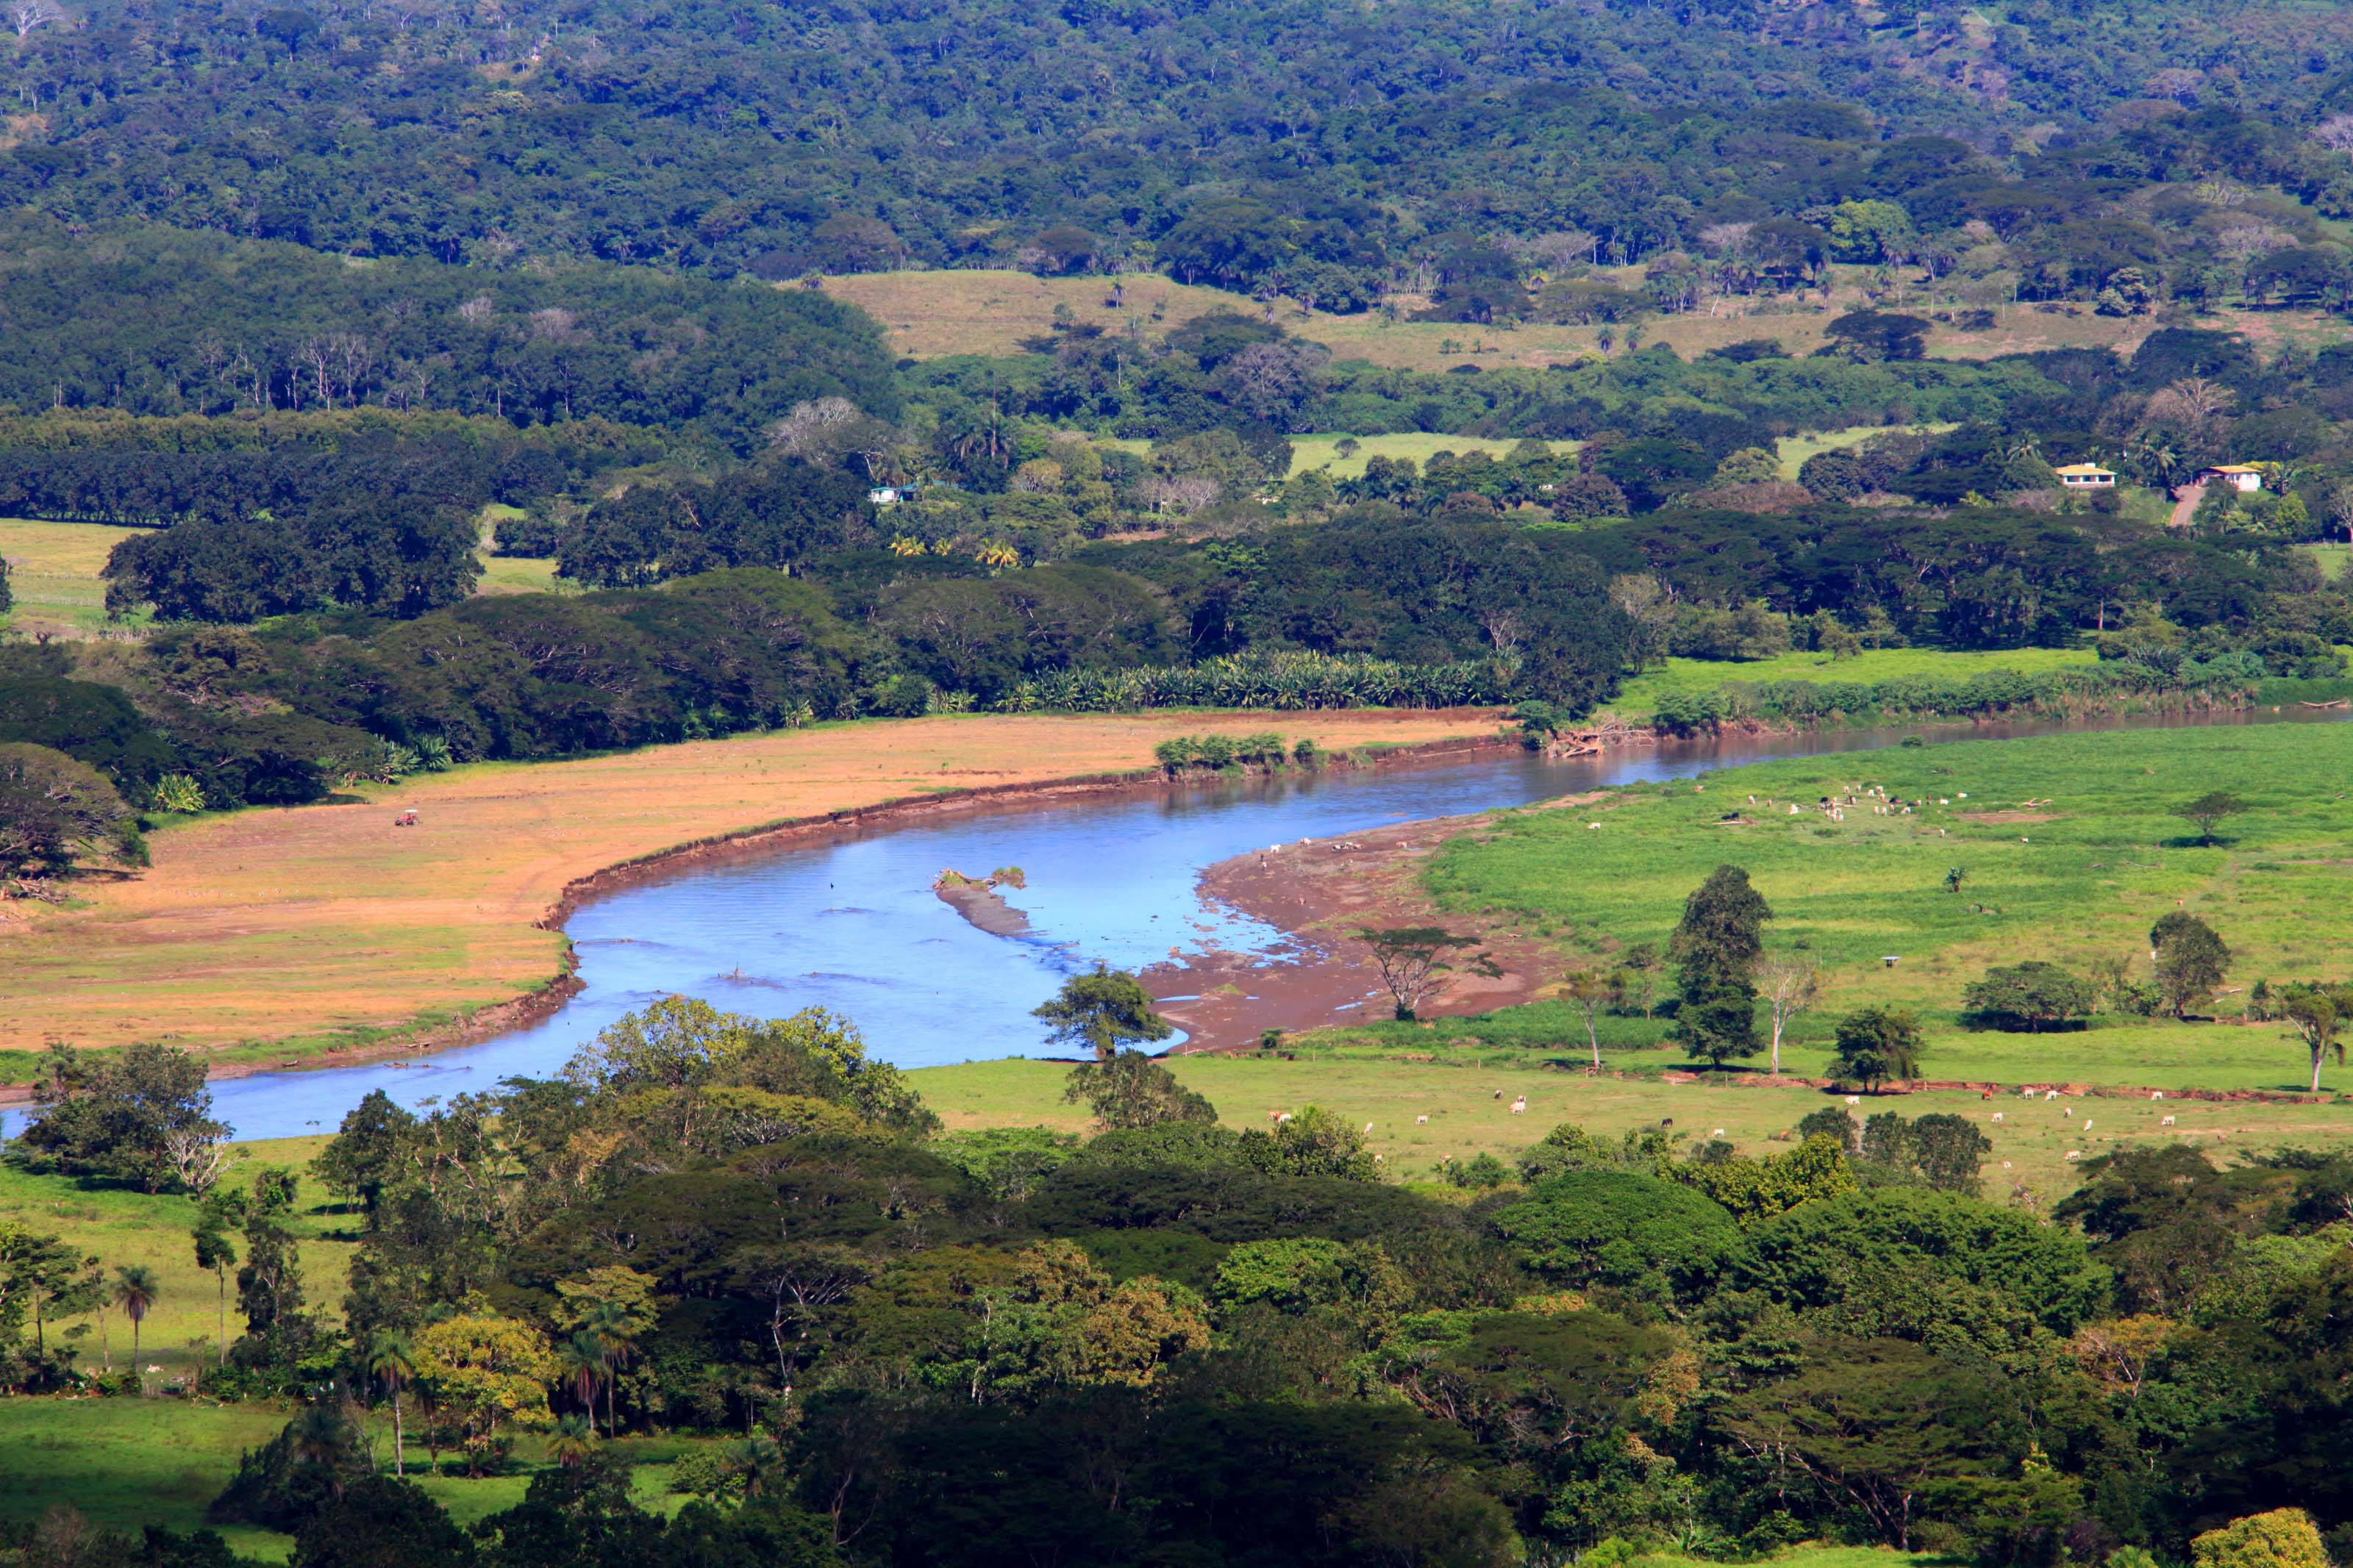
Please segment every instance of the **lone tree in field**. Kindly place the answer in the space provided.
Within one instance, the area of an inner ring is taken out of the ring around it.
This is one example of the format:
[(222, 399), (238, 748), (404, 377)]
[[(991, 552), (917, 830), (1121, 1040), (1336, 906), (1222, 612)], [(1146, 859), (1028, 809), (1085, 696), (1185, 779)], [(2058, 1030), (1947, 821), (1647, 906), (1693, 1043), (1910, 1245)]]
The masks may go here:
[[(1395, 1018), (1410, 1022), (1418, 1017), (1418, 1008), (1441, 975), (1455, 969), (1447, 955), (1477, 947), (1479, 938), (1434, 927), (1362, 929), (1356, 934), (1369, 947), (1385, 984), (1393, 997)], [(1493, 977), (1502, 973), (1483, 952), (1471, 953), (1463, 962), (1470, 971)]]
[(2353, 984), (2329, 987), (2309, 984), (2284, 987), (2277, 999), (2280, 1015), (2294, 1029), (2309, 1052), (2312, 1092), (2318, 1092), (2324, 1058), (2333, 1051), (2338, 1066), (2345, 1062), (2346, 1051), (2340, 1030), (2348, 1015), (2353, 1013)]
[(2228, 817), (2242, 814), (2247, 808), (2245, 803), (2232, 792), (2217, 790), (2210, 792), (2177, 809), (2175, 815), (2195, 826), (2199, 831), (2201, 844), (2207, 847), (2213, 846), (2215, 826)]
[(112, 1292), (115, 1303), (122, 1309), (132, 1324), (133, 1334), (133, 1369), (137, 1370), (142, 1324), (161, 1296), (161, 1286), (152, 1268), (142, 1265), (124, 1265), (118, 1268)]
[(1121, 1047), (1164, 1040), (1174, 1033), (1172, 1026), (1153, 1011), (1151, 998), (1134, 975), (1098, 964), (1092, 973), (1070, 977), (1054, 998), (1034, 1009), (1032, 1014), (1051, 1025), (1049, 1037), (1054, 1043), (1091, 1049), (1099, 1063), (1109, 1062)]
[(1628, 978), (1622, 971), (1607, 974), (1587, 970), (1573, 972), (1567, 976), (1561, 993), (1564, 1001), (1581, 1013), (1588, 1030), (1591, 1067), (1598, 1071), (1602, 1067), (1595, 1019), (1601, 1005), (1622, 1004), (1628, 993)]
[(2152, 928), (2149, 935), (2158, 990), (2166, 1006), (2176, 1018), (2181, 1017), (2190, 1001), (2208, 997), (2223, 984), (2231, 954), (2216, 932), (2202, 921), (2178, 910), (2163, 916)]
[(1810, 959), (1800, 953), (1780, 953), (1765, 959), (1757, 971), (1762, 994), (1771, 1006), (1770, 1069), (1777, 1077), (1780, 1070), (1779, 1050), (1787, 1024), (1813, 1005), (1820, 993), (1820, 971)]
[(1882, 1084), (1917, 1077), (1923, 1045), (1920, 1026), (1912, 1013), (1873, 1006), (1849, 1015), (1839, 1023), (1831, 1070), (1834, 1078), (1857, 1079), (1867, 1092), (1875, 1092)]
[(1746, 868), (1721, 864), (1690, 897), (1672, 944), (1683, 1001), (1676, 1021), (1676, 1038), (1720, 1068), (1727, 1061), (1754, 1056), (1761, 1048), (1755, 1027), (1756, 989), (1753, 977), (1762, 952), (1762, 927), (1774, 914), (1765, 899), (1751, 886)]

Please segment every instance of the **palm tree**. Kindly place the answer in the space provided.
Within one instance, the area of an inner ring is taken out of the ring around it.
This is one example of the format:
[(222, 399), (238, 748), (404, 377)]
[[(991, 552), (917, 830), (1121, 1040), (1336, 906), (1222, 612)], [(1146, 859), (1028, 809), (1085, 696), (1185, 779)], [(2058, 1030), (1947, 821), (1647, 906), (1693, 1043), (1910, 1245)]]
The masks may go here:
[(307, 1411), (295, 1428), (292, 1447), (297, 1462), (315, 1466), (324, 1471), (332, 1496), (340, 1501), (343, 1489), (343, 1469), (355, 1442), (352, 1425), (336, 1408), (317, 1405)]
[(563, 1380), (586, 1408), (593, 1424), (595, 1397), (607, 1370), (607, 1350), (596, 1335), (584, 1330), (556, 1347), (556, 1355)]
[(119, 1266), (112, 1291), (113, 1300), (121, 1307), (132, 1324), (134, 1340), (133, 1352), (134, 1371), (138, 1363), (141, 1327), (147, 1313), (160, 1298), (160, 1284), (151, 1268), (142, 1265)]
[(596, 1342), (601, 1353), (607, 1403), (607, 1432), (617, 1436), (616, 1391), (618, 1372), (633, 1358), (641, 1329), (628, 1308), (617, 1301), (600, 1301), (585, 1321), (584, 1331)]
[(596, 1438), (593, 1426), (587, 1419), (576, 1415), (568, 1415), (562, 1418), (549, 1445), (549, 1453), (562, 1468), (575, 1468), (587, 1458), (593, 1449)]
[(385, 1385), (392, 1399), (396, 1442), (396, 1476), (405, 1479), (404, 1432), (401, 1401), (403, 1388), (415, 1375), (414, 1355), (406, 1337), (393, 1331), (378, 1331), (371, 1339), (364, 1354), (364, 1372)]

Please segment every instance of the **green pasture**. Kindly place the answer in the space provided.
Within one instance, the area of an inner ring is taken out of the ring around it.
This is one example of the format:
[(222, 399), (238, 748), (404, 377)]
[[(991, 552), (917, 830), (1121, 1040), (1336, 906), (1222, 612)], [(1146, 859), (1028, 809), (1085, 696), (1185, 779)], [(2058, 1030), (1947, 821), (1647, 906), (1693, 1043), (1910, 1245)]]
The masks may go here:
[[(130, 1532), (149, 1523), (182, 1532), (214, 1527), (237, 1553), (267, 1562), (282, 1561), (291, 1550), (291, 1537), (247, 1526), (206, 1524), (206, 1510), (234, 1474), (240, 1452), (267, 1443), (294, 1415), (292, 1408), (266, 1404), (218, 1405), (174, 1398), (70, 1400), (21, 1398), (0, 1401), (0, 1525), (37, 1520), (54, 1507), (68, 1507), (109, 1528)], [(427, 1474), (423, 1446), (411, 1443), (407, 1471), (463, 1527), (522, 1501), (532, 1472), (545, 1465), (539, 1437), (521, 1439), (512, 1474), (470, 1479), (456, 1473), (456, 1461), (445, 1454), (447, 1474)], [(670, 1513), (685, 1500), (666, 1491), (672, 1462), (702, 1439), (620, 1438), (620, 1450), (638, 1462), (631, 1484), (640, 1505)], [(369, 1412), (364, 1426), (378, 1462), (390, 1470), (392, 1443), (388, 1413)]]
[(1859, 426), (1834, 431), (1804, 433), (1781, 438), (1776, 446), (1783, 477), (1795, 481), (1805, 461), (1823, 452), (1854, 447), (1875, 437), (1895, 433), (1921, 435), (1943, 434), (1958, 426), (1949, 422), (1915, 425), (1905, 427), (1899, 432), (1877, 426)]
[[(2307, 1070), (2276, 1026), (2105, 1017), (2088, 1031), (2035, 1036), (1966, 1033), (1958, 1023), (1962, 987), (1990, 964), (2038, 958), (2080, 964), (2097, 955), (2134, 957), (2146, 976), (2148, 929), (2158, 917), (2181, 908), (2212, 923), (2233, 952), (2230, 987), (2215, 1009), (2228, 1021), (2243, 1010), (2245, 986), (2344, 975), (2353, 807), (2347, 798), (2353, 730), (2329, 722), (2092, 732), (2008, 742), (1969, 742), (1757, 764), (1672, 784), (1625, 787), (1592, 806), (1502, 813), (1432, 858), (1428, 884), (1447, 909), (1506, 916), (1559, 942), (1565, 964), (1607, 963), (1629, 943), (1666, 942), (1689, 891), (1718, 863), (1744, 865), (1777, 910), (1767, 944), (1810, 951), (1829, 975), (1826, 1014), (1872, 1003), (1911, 1006), (1930, 1025), (1930, 1076), (2225, 1088), (2300, 1089)], [(2205, 847), (2175, 811), (2183, 802), (2215, 789), (2235, 791), (2249, 806)], [(1910, 816), (1879, 815), (1862, 804), (1832, 822), (1815, 802), (1874, 784), (1917, 805)], [(2323, 1084), (2353, 1089), (2353, 1078), (2331, 1064)], [(1952, 867), (1966, 872), (1958, 893), (1944, 886)], [(1794, 1057), (1801, 1071), (1819, 1064), (1802, 1045)]]
[(1630, 722), (1648, 720), (1666, 692), (1709, 692), (1729, 682), (1799, 681), (1862, 683), (1916, 678), (1963, 679), (1993, 668), (2036, 673), (2058, 668), (2096, 663), (2096, 655), (2088, 648), (2030, 648), (1977, 651), (1957, 651), (1925, 648), (1867, 649), (1854, 657), (1834, 661), (1825, 653), (1797, 651), (1760, 660), (1728, 661), (1674, 658), (1626, 680), (1608, 708)]
[[(1841, 1098), (1795, 1084), (1766, 1085), (1753, 1073), (1659, 1076), (1662, 1069), (1688, 1067), (1681, 1051), (1629, 1045), (1647, 1026), (1602, 1030), (1605, 1072), (1586, 1072), (1582, 1021), (1548, 1004), (1492, 1016), (1310, 1037), (1293, 1042), (1295, 1060), (1254, 1055), (1170, 1058), (1172, 1071), (1215, 1104), (1227, 1126), (1265, 1127), (1273, 1113), (1320, 1104), (1360, 1128), (1391, 1179), (1419, 1181), (1483, 1152), (1507, 1160), (1564, 1121), (1609, 1133), (1667, 1122), (1701, 1142), (1716, 1132), (1749, 1154), (1779, 1148), (1802, 1117)], [(2353, 1103), (2299, 1104), (2063, 1095), (2056, 1102), (1961, 1090), (1870, 1096), (1857, 1112), (1959, 1113), (1982, 1126), (1995, 1147), (1985, 1170), (1987, 1194), (2005, 1198), (2017, 1186), (2044, 1203), (2073, 1190), (2079, 1161), (2130, 1140), (2185, 1140), (2223, 1154), (2353, 1141)], [(919, 1070), (911, 1077), (954, 1131), (986, 1126), (1043, 1126), (1074, 1133), (1086, 1130), (1085, 1110), (1060, 1101), (1066, 1065), (1013, 1059)], [(2293, 1067), (2294, 1047), (2278, 1044), (2274, 1058)], [(1819, 1048), (1788, 1056), (1820, 1062)]]
[[(32, 1173), (13, 1163), (0, 1163), (0, 1222), (67, 1237), (82, 1254), (98, 1258), (109, 1279), (120, 1265), (142, 1264), (156, 1271), (163, 1292), (140, 1330), (138, 1363), (164, 1369), (147, 1379), (159, 1388), (213, 1363), (219, 1346), (220, 1284), (210, 1271), (196, 1268), (190, 1232), (196, 1205), (185, 1195), (164, 1195), (61, 1175)], [(338, 1318), (353, 1246), (343, 1236), (350, 1223), (314, 1180), (306, 1180), (300, 1193), (300, 1255), (310, 1302), (332, 1322)], [(133, 1364), (131, 1326), (118, 1310), (109, 1310), (102, 1325), (95, 1312), (49, 1322), (45, 1329), (52, 1343), (61, 1341), (79, 1349), (83, 1370), (101, 1370), (110, 1352), (117, 1371)], [(323, 1137), (240, 1143), (240, 1161), (223, 1180), (245, 1186), (263, 1168), (303, 1167), (324, 1142)], [(241, 1332), (233, 1273), (227, 1281), (227, 1331), (232, 1338)]]

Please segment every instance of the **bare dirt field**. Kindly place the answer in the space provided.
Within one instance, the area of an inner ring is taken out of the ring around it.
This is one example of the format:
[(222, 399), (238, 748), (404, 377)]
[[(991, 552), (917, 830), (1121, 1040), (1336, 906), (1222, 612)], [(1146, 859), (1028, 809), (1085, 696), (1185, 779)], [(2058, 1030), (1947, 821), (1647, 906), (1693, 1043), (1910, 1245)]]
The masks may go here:
[[(1493, 734), (1492, 714), (1462, 711), (1092, 716), (978, 716), (834, 725), (547, 764), (482, 764), (368, 790), (348, 804), (246, 811), (170, 827), (154, 836), (153, 869), (124, 880), (85, 882), (72, 908), (0, 908), (0, 1050), (35, 1051), (55, 1039), (94, 1047), (158, 1038), (250, 1064), (312, 1049), (384, 1045), (382, 1036), (526, 997), (556, 979), (565, 939), (539, 923), (578, 879), (670, 847), (772, 824), (976, 789), (1018, 787), (1149, 767), (1153, 745), (1173, 735), (1281, 730), (1335, 751)], [(414, 809), (418, 826), (395, 827), (396, 812)]]

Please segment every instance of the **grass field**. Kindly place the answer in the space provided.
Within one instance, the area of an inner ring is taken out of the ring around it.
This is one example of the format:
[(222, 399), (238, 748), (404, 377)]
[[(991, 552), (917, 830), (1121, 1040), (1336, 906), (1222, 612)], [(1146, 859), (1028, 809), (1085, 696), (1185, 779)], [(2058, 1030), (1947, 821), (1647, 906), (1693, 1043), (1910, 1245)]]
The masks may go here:
[[(189, 1231), (196, 1205), (184, 1195), (156, 1195), (54, 1175), (29, 1173), (13, 1163), (0, 1163), (0, 1224), (16, 1223), (37, 1231), (70, 1234), (79, 1251), (100, 1257), (108, 1272), (123, 1264), (142, 1264), (154, 1269), (162, 1288), (160, 1300), (142, 1327), (140, 1362), (164, 1369), (149, 1382), (159, 1385), (182, 1375), (192, 1363), (209, 1365), (219, 1346), (219, 1290), (214, 1275), (195, 1268)], [(331, 1211), (328, 1195), (311, 1183), (303, 1189), (298, 1227), (301, 1260), (313, 1305), (324, 1305), (330, 1323), (337, 1319), (353, 1247), (340, 1235), (349, 1220)], [(263, 1168), (305, 1167), (324, 1138), (246, 1142), (237, 1151), (246, 1157), (226, 1180), (243, 1187)], [(97, 1318), (89, 1315), (49, 1324), (48, 1334), (64, 1333), (83, 1351), (82, 1365), (95, 1370), (103, 1364)], [(117, 1370), (132, 1365), (131, 1328), (119, 1313), (109, 1312), (104, 1332)], [(233, 1277), (228, 1281), (229, 1333), (239, 1333)]]
[[(1373, 1124), (1366, 1142), (1394, 1179), (1428, 1178), (1449, 1158), (1461, 1162), (1485, 1152), (1507, 1159), (1563, 1121), (1613, 1133), (1669, 1119), (1701, 1140), (1717, 1129), (1746, 1152), (1767, 1153), (1805, 1114), (1838, 1100), (1819, 1091), (1795, 1087), (1752, 1087), (1726, 1079), (1680, 1084), (1651, 1078), (1594, 1077), (1542, 1064), (1541, 1055), (1482, 1050), (1460, 1019), (1417, 1031), (1418, 1041), (1319, 1051), (1307, 1044), (1294, 1062), (1245, 1056), (1172, 1058), (1176, 1076), (1215, 1103), (1228, 1126), (1265, 1127), (1270, 1113), (1317, 1103), (1355, 1125)], [(2353, 1106), (2077, 1099), (2053, 1103), (1949, 1091), (1884, 1097), (1864, 1108), (1960, 1113), (1981, 1125), (1996, 1145), (1986, 1172), (1986, 1191), (1999, 1199), (2019, 1183), (2047, 1203), (2074, 1188), (2074, 1165), (2065, 1154), (2106, 1152), (2125, 1139), (2176, 1138), (2242, 1152), (2353, 1140)], [(910, 1077), (951, 1129), (1014, 1125), (1082, 1131), (1086, 1113), (1060, 1100), (1065, 1068), (1045, 1062), (1008, 1060), (919, 1070)], [(1567, 1016), (1550, 1008), (1559, 1026), (1556, 1055), (1584, 1047), (1579, 1025), (1572, 1042)], [(1611, 1067), (1655, 1067), (1662, 1063), (1605, 1048)], [(1527, 1112), (1513, 1116), (1508, 1108), (1516, 1095), (1527, 1097)], [(2179, 1116), (2176, 1128), (2158, 1126), (2166, 1113)]]
[[(536, 925), (573, 879), (673, 846), (771, 823), (969, 786), (1008, 786), (1149, 766), (1153, 745), (1172, 734), (1279, 730), (1335, 750), (1493, 732), (1492, 718), (1472, 713), (1360, 711), (1293, 715), (983, 716), (839, 724), (545, 764), (481, 764), (358, 790), (356, 803), (239, 812), (170, 826), (153, 837), (153, 868), (123, 882), (89, 882), (72, 908), (12, 904), (0, 926), (0, 1050), (37, 1052), (53, 1038), (94, 1047), (159, 1038), (244, 1059), (276, 1059), (515, 998), (546, 984), (557, 972), (565, 938)], [(395, 830), (395, 811), (414, 808), (422, 826)], [(33, 1058), (0, 1058), (22, 1081)]]
[(2317, 563), (2324, 575), (2332, 582), (2343, 579), (2349, 559), (2353, 559), (2353, 545), (2337, 544), (2309, 544), (2303, 547)]
[(1625, 681), (1608, 709), (1632, 722), (1649, 719), (1664, 693), (1711, 691), (1729, 681), (1756, 682), (1784, 680), (1871, 682), (1915, 677), (1960, 679), (1995, 668), (2031, 672), (2097, 662), (2093, 650), (2033, 648), (1974, 652), (1904, 648), (1864, 651), (1854, 658), (1834, 662), (1822, 653), (1799, 651), (1762, 660), (1735, 662), (1675, 658)]
[(482, 558), (484, 572), (474, 591), (479, 595), (579, 592), (576, 584), (556, 578), (554, 560), (517, 557), (505, 557), (485, 554)]
[[(106, 1527), (134, 1532), (147, 1523), (180, 1531), (216, 1527), (236, 1552), (267, 1562), (283, 1561), (291, 1550), (291, 1538), (248, 1526), (207, 1526), (204, 1512), (235, 1472), (239, 1452), (269, 1442), (293, 1415), (291, 1409), (265, 1405), (216, 1405), (170, 1399), (0, 1400), (0, 1524), (37, 1520), (54, 1507), (69, 1507)], [(543, 1464), (539, 1439), (527, 1436), (518, 1443), (516, 1473), (477, 1479), (421, 1473), (425, 1457), (421, 1447), (409, 1449), (408, 1472), (463, 1527), (522, 1501), (532, 1471)], [(681, 1438), (621, 1438), (619, 1450), (637, 1462), (631, 1487), (640, 1506), (672, 1513), (684, 1500), (665, 1491), (674, 1459), (699, 1441)], [(370, 1434), (388, 1471), (389, 1422), (369, 1419)]]
[[(826, 292), (865, 308), (881, 322), (896, 353), (918, 360), (961, 354), (1008, 355), (1020, 353), (1022, 341), (1051, 331), (1058, 305), (1076, 322), (1117, 329), (1139, 314), (1154, 334), (1215, 309), (1261, 315), (1265, 306), (1249, 297), (1143, 273), (1124, 276), (1124, 306), (1112, 309), (1113, 278), (1044, 279), (1001, 269), (907, 271), (828, 278)], [(1443, 370), (1460, 364), (1541, 367), (1599, 354), (1599, 328), (1580, 326), (1477, 326), (1306, 311), (1295, 300), (1278, 300), (1275, 318), (1290, 331), (1330, 347), (1336, 357), (1401, 368)], [(1716, 301), (1714, 310), (1641, 322), (1645, 342), (1668, 343), (1685, 359), (1743, 339), (1772, 338), (1792, 355), (1810, 353), (1824, 344), (1824, 328), (1834, 316), (1865, 302), (1861, 288), (1871, 269), (1841, 267), (1828, 300)], [(2128, 353), (2153, 328), (2153, 318), (2126, 319), (2006, 306), (1988, 331), (1967, 333), (1939, 323), (1927, 339), (1931, 357), (1978, 359), (2063, 348), (2110, 347)], [(2210, 325), (2244, 333), (2268, 354), (2292, 342), (2316, 348), (2336, 339), (2329, 318), (2314, 311), (2225, 310)], [(1915, 298), (1886, 308), (1919, 312), (1926, 308)], [(1640, 268), (1628, 268), (1618, 282), (1639, 288)]]
[[(144, 610), (111, 621), (105, 612), (105, 584), (101, 574), (109, 552), (119, 540), (145, 531), (90, 523), (0, 518), (0, 558), (7, 561), (16, 607), (0, 616), (0, 627), (27, 638), (43, 632), (71, 638), (138, 633), (150, 619)], [(555, 579), (554, 561), (494, 556), (486, 548), (480, 557), (484, 569), (477, 593), (578, 592), (575, 585)]]
[[(1353, 437), (1338, 433), (1304, 434), (1289, 437), (1294, 456), (1290, 473), (1293, 476), (1322, 468), (1335, 480), (1360, 478), (1374, 457), (1409, 460), (1421, 467), (1440, 451), (1462, 454), (1480, 450), (1500, 458), (1519, 445), (1514, 440), (1411, 432)], [(1149, 454), (1154, 441), (1141, 437), (1094, 437), (1095, 445), (1123, 448), (1142, 457)], [(1582, 443), (1563, 441), (1548, 443), (1556, 452), (1574, 452)], [(1357, 447), (1344, 458), (1336, 448), (1343, 440), (1354, 440)]]
[[(1628, 942), (1665, 939), (1688, 892), (1719, 862), (1744, 865), (1777, 910), (1770, 945), (1806, 944), (1829, 976), (1823, 1017), (1867, 1003), (1915, 1007), (1929, 1026), (1928, 1075), (1942, 1079), (2043, 1079), (2214, 1088), (2302, 1089), (2309, 1068), (2278, 1026), (2191, 1025), (2119, 1018), (2082, 1033), (2038, 1036), (1965, 1033), (1957, 1023), (1962, 987), (1992, 963), (2135, 955), (2147, 976), (2147, 931), (2158, 915), (2182, 908), (2213, 924), (2234, 952), (2231, 984), (2344, 976), (2348, 915), (2344, 844), (2353, 824), (2345, 787), (2353, 727), (2317, 723), (2121, 731), (1947, 745), (1765, 763), (1711, 775), (1704, 784), (1626, 788), (1591, 809), (1504, 813), (1486, 830), (1455, 838), (1432, 860), (1428, 879), (1447, 908), (1502, 912), (1559, 941), (1566, 961), (1594, 962)], [(2207, 848), (2174, 809), (2210, 789), (2234, 790), (2250, 804)], [(1922, 804), (1913, 816), (1879, 816), (1858, 805), (1832, 824), (1812, 803), (1870, 783)], [(1818, 1045), (1794, 1053), (1799, 1070), (1820, 1071)], [(2347, 1069), (2330, 1065), (2324, 1084), (2353, 1090)], [(1967, 869), (1959, 893), (1944, 890), (1948, 868)], [(2220, 1009), (2235, 1016), (2242, 993)]]
[(143, 531), (95, 524), (0, 519), (0, 558), (7, 562), (15, 607), (0, 617), (0, 626), (27, 639), (41, 633), (84, 638), (123, 629), (123, 623), (109, 623), (104, 608), (105, 586), (101, 574), (109, 552), (119, 541)]

